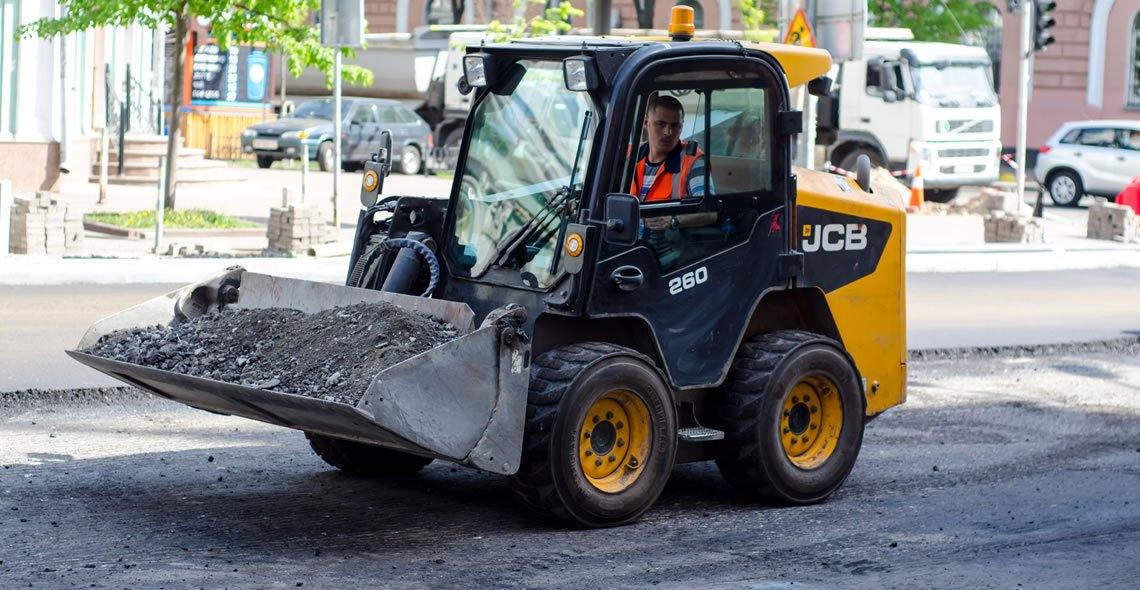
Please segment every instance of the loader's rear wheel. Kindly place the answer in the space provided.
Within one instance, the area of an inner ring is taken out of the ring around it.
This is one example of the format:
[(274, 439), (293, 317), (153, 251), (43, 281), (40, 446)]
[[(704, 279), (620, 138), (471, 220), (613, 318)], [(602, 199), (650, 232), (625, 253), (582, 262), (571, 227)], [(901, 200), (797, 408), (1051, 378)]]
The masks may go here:
[(350, 473), (371, 477), (396, 477), (412, 475), (431, 463), (433, 459), (377, 446), (306, 432), (305, 435), (315, 453), (331, 466)]
[(521, 468), (511, 481), (516, 493), (531, 506), (565, 520), (592, 527), (614, 526), (634, 521), (657, 500), (672, 469), (676, 451), (677, 419), (671, 392), (649, 359), (631, 350), (603, 343), (587, 343), (558, 348), (539, 355), (532, 366)]
[(855, 464), (863, 437), (865, 403), (856, 370), (837, 342), (819, 335), (798, 331), (779, 331), (758, 336), (741, 346), (725, 384), (720, 414), (725, 436), (717, 463), (726, 480), (746, 495), (780, 503), (807, 504), (824, 500), (842, 484)]

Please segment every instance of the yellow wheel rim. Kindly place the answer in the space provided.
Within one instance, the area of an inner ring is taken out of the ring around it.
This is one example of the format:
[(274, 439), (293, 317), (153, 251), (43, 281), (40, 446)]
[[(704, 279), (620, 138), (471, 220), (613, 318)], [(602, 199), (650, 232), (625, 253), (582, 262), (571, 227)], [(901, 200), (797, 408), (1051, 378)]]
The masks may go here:
[(642, 471), (649, 454), (652, 437), (649, 408), (641, 398), (627, 391), (616, 390), (607, 393), (595, 400), (584, 416), (577, 433), (579, 462), (582, 472), (591, 485), (604, 492), (617, 493), (625, 490), (636, 482)]
[(823, 377), (815, 376), (802, 379), (784, 397), (780, 419), (780, 438), (783, 450), (790, 461), (797, 467), (807, 470), (818, 468), (830, 458), (836, 449), (842, 429), (843, 411), (838, 389), (831, 380)]

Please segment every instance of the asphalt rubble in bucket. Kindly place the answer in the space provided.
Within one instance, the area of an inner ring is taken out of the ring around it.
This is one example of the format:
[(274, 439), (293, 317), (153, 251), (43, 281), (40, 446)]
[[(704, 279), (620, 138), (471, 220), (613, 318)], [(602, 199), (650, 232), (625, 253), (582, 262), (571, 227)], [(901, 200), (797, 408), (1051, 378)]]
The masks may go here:
[(229, 309), (213, 312), (170, 326), (157, 326), (117, 331), (106, 335), (85, 352), (106, 358), (219, 381), (350, 404), (360, 401), (376, 373), (460, 336), (452, 324), (383, 301), (334, 308), (310, 314), (290, 309)]

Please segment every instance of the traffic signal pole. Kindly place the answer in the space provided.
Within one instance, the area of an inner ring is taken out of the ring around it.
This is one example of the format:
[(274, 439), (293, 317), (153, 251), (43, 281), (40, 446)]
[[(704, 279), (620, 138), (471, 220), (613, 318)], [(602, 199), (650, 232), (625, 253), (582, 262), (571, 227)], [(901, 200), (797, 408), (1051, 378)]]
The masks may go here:
[(1019, 210), (1024, 202), (1025, 188), (1027, 118), (1028, 102), (1028, 96), (1031, 83), (1030, 58), (1032, 51), (1032, 39), (1034, 28), (1034, 8), (1031, 1), (1025, 1), (1020, 5), (1022, 26), (1020, 44), (1017, 144), (1015, 157), (1017, 164), (1016, 174), (1017, 184), (1016, 192)]

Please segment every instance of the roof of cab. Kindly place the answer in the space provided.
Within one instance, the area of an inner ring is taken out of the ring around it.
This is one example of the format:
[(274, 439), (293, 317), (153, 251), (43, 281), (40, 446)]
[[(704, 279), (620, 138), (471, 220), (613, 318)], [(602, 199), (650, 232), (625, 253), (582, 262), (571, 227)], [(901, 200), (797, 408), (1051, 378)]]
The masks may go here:
[(668, 37), (625, 37), (562, 35), (537, 38), (528, 38), (511, 41), (515, 44), (536, 44), (546, 46), (565, 46), (578, 48), (635, 47), (659, 43), (691, 43), (724, 42), (738, 43), (747, 49), (771, 54), (778, 62), (786, 75), (790, 87), (799, 86), (828, 73), (831, 66), (831, 59), (827, 50), (775, 43), (711, 39), (696, 39), (692, 41), (674, 41)]

